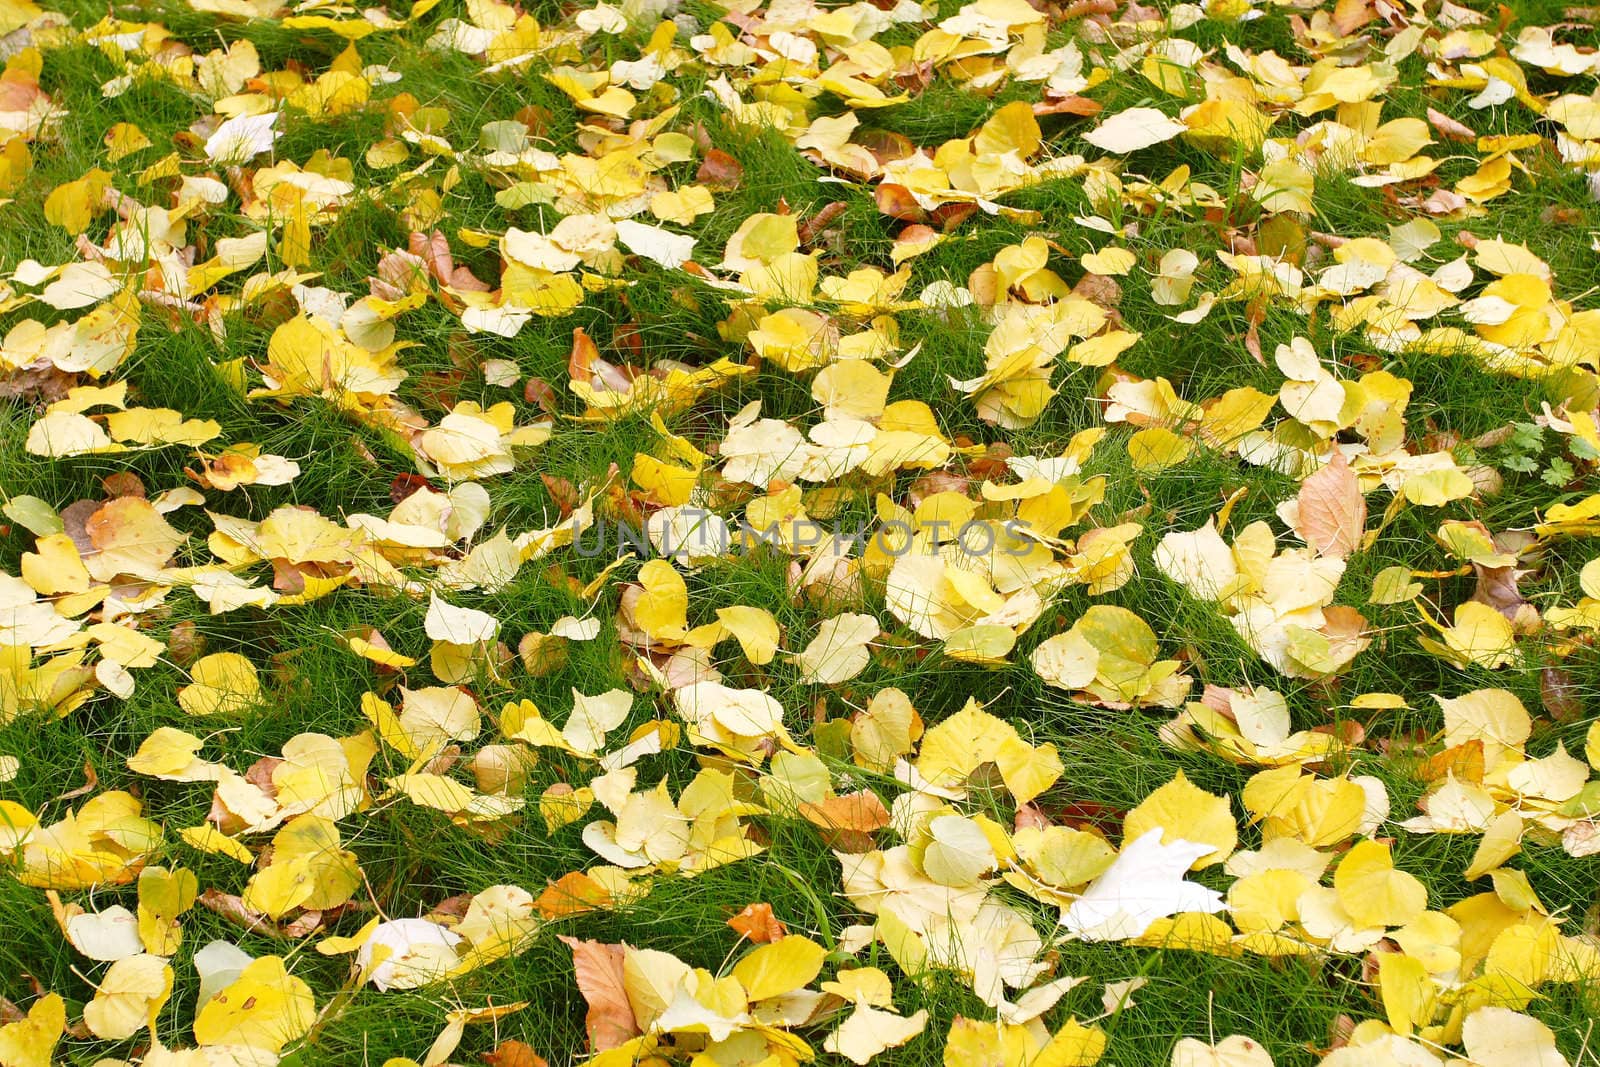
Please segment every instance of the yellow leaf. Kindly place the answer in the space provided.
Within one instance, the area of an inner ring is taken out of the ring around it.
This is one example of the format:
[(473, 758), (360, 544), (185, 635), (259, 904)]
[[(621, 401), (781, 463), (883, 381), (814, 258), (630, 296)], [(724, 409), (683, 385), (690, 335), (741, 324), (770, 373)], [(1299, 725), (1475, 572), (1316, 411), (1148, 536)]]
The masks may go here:
[(63, 999), (55, 993), (47, 993), (36, 1001), (29, 1009), (26, 1017), (0, 1027), (0, 1061), (8, 1067), (50, 1067), (54, 1060), (54, 1050), (64, 1032), (66, 1024), (66, 1009)]
[(758, 1001), (790, 992), (810, 983), (819, 974), (827, 952), (822, 946), (804, 937), (791, 935), (757, 948), (741, 959), (734, 967), (732, 973), (742, 985), (749, 1000)]
[(634, 606), (634, 619), (649, 637), (665, 641), (680, 641), (686, 634), (688, 599), (687, 586), (672, 564), (665, 560), (654, 559), (647, 562), (640, 568), (639, 580), (645, 591)]
[(983, 125), (974, 139), (973, 148), (978, 155), (1000, 155), (1014, 151), (1021, 159), (1027, 159), (1037, 152), (1041, 144), (1041, 129), (1028, 101), (1017, 100), (997, 109)]
[(108, 162), (114, 162), (150, 146), (152, 142), (136, 124), (120, 122), (113, 125), (107, 132), (104, 139), (107, 147), (106, 158)]
[(1062, 766), (1053, 744), (1035, 747), (1022, 740), (1014, 727), (983, 710), (974, 700), (969, 700), (962, 710), (925, 732), (917, 769), (933, 783), (948, 785), (960, 784), (982, 763), (995, 762), (1008, 788), (1019, 802), (1026, 802), (1045, 790), (1061, 776)]
[(321, 816), (304, 814), (291, 819), (273, 837), (272, 863), (257, 872), (246, 887), (243, 897), (246, 906), (263, 912), (275, 919), (299, 907), (315, 910), (325, 910), (347, 902), (361, 883), (361, 873), (354, 854), (342, 848), (337, 824)]
[(1341, 861), (1334, 874), (1334, 887), (1340, 904), (1358, 926), (1377, 927), (1403, 926), (1413, 921), (1427, 908), (1427, 892), (1423, 884), (1412, 875), (1394, 868), (1388, 844), (1365, 839), (1353, 846)]
[(722, 627), (735, 637), (745, 655), (753, 664), (762, 665), (770, 663), (775, 654), (780, 634), (778, 624), (771, 614), (764, 609), (748, 606), (731, 606), (717, 609), (717, 618)]
[(170, 871), (160, 867), (146, 867), (140, 874), (138, 881), (138, 921), (140, 937), (147, 953), (170, 958), (182, 943), (182, 930), (177, 919), (195, 903), (198, 892), (198, 880), (193, 872), (181, 867)]
[(91, 1031), (102, 1039), (119, 1041), (128, 1039), (146, 1027), (154, 1027), (155, 1019), (171, 993), (174, 975), (164, 959), (156, 955), (142, 954), (115, 961), (102, 979), (92, 1000), (84, 1006), (84, 1021)]
[(1131, 270), (1137, 260), (1133, 252), (1119, 247), (1111, 247), (1082, 256), (1080, 261), (1086, 271), (1093, 275), (1112, 276), (1124, 276)]
[(1080, 1024), (1074, 1017), (1069, 1017), (1028, 1063), (1029, 1067), (1091, 1067), (1099, 1062), (1105, 1051), (1108, 1039), (1106, 1033), (1097, 1026)]
[(1451, 748), (1474, 741), (1481, 741), (1485, 747), (1485, 763), (1492, 765), (1507, 751), (1520, 751), (1532, 732), (1532, 720), (1519, 699), (1509, 691), (1497, 688), (1475, 690), (1454, 698), (1435, 696), (1443, 714), (1445, 744)]
[(21, 558), (21, 574), (24, 581), (42, 596), (52, 596), (64, 593), (82, 593), (90, 587), (90, 577), (71, 538), (62, 532), (39, 538), (34, 553), (24, 553)]
[(1158, 826), (1163, 830), (1163, 842), (1170, 843), (1180, 840), (1213, 845), (1216, 850), (1197, 859), (1190, 868), (1196, 871), (1226, 860), (1237, 844), (1237, 830), (1228, 797), (1211, 794), (1191, 784), (1180, 770), (1172, 781), (1158, 788), (1128, 814), (1124, 824), (1124, 834), (1127, 840), (1134, 840)]
[(243, 969), (238, 978), (200, 1008), (194, 1022), (195, 1040), (200, 1046), (241, 1045), (276, 1055), (288, 1042), (303, 1036), (310, 1028), (315, 1016), (315, 1004), (310, 987), (302, 980), (288, 973), (281, 958), (267, 955), (253, 961)]
[(177, 699), (181, 708), (190, 715), (232, 714), (254, 707), (260, 702), (261, 691), (256, 669), (248, 659), (238, 653), (213, 653), (195, 662), (191, 670), (191, 684), (179, 690)]
[(688, 503), (701, 473), (696, 469), (670, 464), (644, 453), (636, 453), (629, 479), (659, 503), (670, 506), (680, 506)]
[(1464, 665), (1471, 664), (1490, 669), (1506, 666), (1516, 661), (1516, 634), (1511, 622), (1496, 609), (1478, 601), (1465, 601), (1454, 610), (1454, 626), (1441, 628), (1442, 647), (1426, 641), (1424, 646)]
[(104, 193), (111, 185), (111, 174), (95, 167), (81, 178), (58, 186), (47, 196), (43, 209), (47, 221), (66, 230), (71, 235), (83, 234), (95, 216), (108, 207), (103, 201)]
[(1421, 583), (1412, 581), (1411, 569), (1403, 566), (1391, 566), (1383, 569), (1373, 578), (1372, 587), (1367, 603), (1383, 605), (1403, 603), (1415, 599), (1423, 590)]
[(188, 844), (197, 849), (209, 853), (225, 855), (247, 865), (254, 861), (254, 856), (247, 847), (235, 839), (223, 834), (210, 824), (203, 824), (199, 826), (184, 828), (179, 831), (180, 835)]
[(1146, 473), (1158, 472), (1182, 463), (1189, 457), (1195, 447), (1192, 439), (1181, 436), (1164, 427), (1156, 426), (1139, 430), (1127, 440), (1128, 454), (1134, 470)]
[(1436, 985), (1421, 962), (1409, 956), (1397, 953), (1378, 953), (1378, 983), (1381, 1000), (1390, 1025), (1397, 1033), (1408, 1036), (1420, 1027), (1428, 1025), (1432, 1020)]

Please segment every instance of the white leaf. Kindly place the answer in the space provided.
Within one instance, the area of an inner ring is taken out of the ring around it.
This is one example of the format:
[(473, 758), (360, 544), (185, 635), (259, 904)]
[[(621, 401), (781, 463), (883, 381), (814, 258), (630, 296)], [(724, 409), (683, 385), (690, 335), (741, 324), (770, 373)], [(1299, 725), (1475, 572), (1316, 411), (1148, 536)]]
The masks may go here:
[(1486, 1006), (1478, 1009), (1466, 1018), (1462, 1028), (1462, 1042), (1472, 1061), (1482, 1067), (1569, 1067), (1569, 1060), (1557, 1049), (1553, 1032), (1541, 1022), (1525, 1014), (1501, 1007)]
[(1194, 861), (1216, 850), (1212, 846), (1179, 839), (1169, 844), (1162, 843), (1163, 830), (1155, 827), (1124, 847), (1113, 862), (1064, 913), (1061, 921), (1071, 935), (1086, 941), (1121, 940), (1140, 936), (1158, 919), (1184, 912), (1216, 913), (1225, 907), (1220, 893), (1189, 881), (1182, 878)]
[(485, 360), (481, 367), (487, 384), (494, 386), (508, 388), (515, 385), (520, 378), (521, 374), (519, 367), (514, 361), (501, 359)]
[(469, 306), (462, 313), (462, 324), (469, 333), (489, 333), (508, 338), (515, 337), (531, 318), (532, 310), (511, 306), (491, 306), (483, 307)]
[(43, 289), (39, 296), (41, 301), (59, 310), (71, 310), (96, 304), (113, 295), (121, 288), (122, 284), (102, 262), (71, 263), (65, 267), (58, 278)]
[(575, 20), (578, 27), (588, 33), (593, 34), (597, 33), (618, 34), (627, 30), (627, 20), (622, 11), (604, 3), (600, 3), (589, 9), (580, 12)]
[(495, 617), (484, 612), (473, 609), (457, 607), (441, 600), (435, 595), (430, 595), (430, 603), (425, 618), (425, 632), (429, 638), (454, 644), (471, 645), (492, 640), (498, 631), (499, 623)]
[(281, 133), (275, 129), (278, 112), (256, 115), (241, 115), (224, 121), (207, 140), (204, 147), (209, 159), (222, 165), (234, 165), (246, 163), (258, 154), (269, 150)]
[(100, 424), (80, 413), (60, 411), (49, 413), (31, 425), (24, 447), (32, 454), (52, 458), (60, 458), (98, 452), (122, 451), (123, 447), (112, 441)]
[(601, 624), (600, 619), (592, 617), (581, 620), (569, 615), (557, 620), (550, 628), (550, 635), (574, 641), (587, 641), (595, 639), (600, 634)]
[(138, 931), (138, 920), (134, 914), (121, 905), (113, 905), (98, 913), (89, 912), (73, 916), (66, 924), (67, 938), (79, 952), (91, 959), (104, 962), (114, 961), (137, 955), (144, 951)]
[(1241, 1035), (1231, 1035), (1211, 1046), (1195, 1038), (1182, 1038), (1174, 1048), (1171, 1059), (1171, 1067), (1274, 1067), (1273, 1059), (1261, 1045), (1252, 1039)]
[(881, 626), (876, 618), (868, 614), (845, 613), (822, 622), (816, 636), (795, 659), (802, 668), (802, 683), (830, 685), (841, 683), (857, 676), (870, 662), (869, 643), (878, 637)]
[(634, 253), (670, 269), (679, 267), (689, 259), (696, 242), (692, 237), (676, 234), (664, 229), (628, 220), (620, 220), (615, 224), (617, 238)]
[(825, 1051), (842, 1056), (859, 1065), (863, 1065), (888, 1048), (902, 1046), (921, 1033), (927, 1023), (927, 1012), (920, 1010), (910, 1017), (905, 1017), (858, 1002), (854, 1012), (834, 1033), (828, 1035), (824, 1042)]
[(213, 997), (235, 981), (254, 958), (232, 943), (221, 940), (213, 940), (194, 953), (192, 960), (200, 980), (197, 1002), (197, 1008), (202, 1007)]
[(123, 665), (109, 659), (102, 659), (95, 666), (95, 677), (107, 691), (119, 699), (125, 700), (132, 696), (136, 686), (134, 677)]
[(603, 746), (607, 733), (622, 724), (628, 715), (633, 703), (632, 695), (625, 690), (613, 689), (596, 696), (588, 696), (573, 688), (574, 707), (562, 731), (562, 736), (573, 749), (583, 754), (593, 754)]
[(1230, 594), (1238, 583), (1239, 573), (1233, 553), (1216, 530), (1214, 519), (1208, 518), (1204, 526), (1192, 531), (1173, 531), (1166, 534), (1154, 549), (1153, 558), (1158, 569), (1171, 580), (1183, 586), (1194, 596), (1208, 600), (1218, 600)]
[(1088, 142), (1106, 151), (1122, 154), (1130, 153), (1174, 138), (1188, 129), (1185, 123), (1170, 117), (1155, 108), (1142, 107), (1129, 109), (1113, 116), (1084, 137)]
[(357, 953), (356, 963), (379, 990), (416, 988), (442, 978), (458, 960), (456, 946), (463, 941), (460, 936), (440, 925), (421, 918), (404, 918), (381, 923), (375, 928)]

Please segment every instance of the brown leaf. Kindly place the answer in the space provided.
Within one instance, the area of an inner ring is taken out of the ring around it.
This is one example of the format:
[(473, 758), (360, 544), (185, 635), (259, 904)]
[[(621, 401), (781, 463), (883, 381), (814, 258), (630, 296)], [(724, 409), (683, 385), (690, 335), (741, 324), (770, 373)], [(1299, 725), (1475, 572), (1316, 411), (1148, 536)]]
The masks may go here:
[(530, 136), (537, 137), (547, 136), (550, 129), (555, 121), (555, 116), (549, 108), (537, 105), (528, 105), (517, 111), (513, 117), (527, 128)]
[(953, 202), (939, 205), (929, 216), (930, 221), (938, 226), (945, 232), (952, 232), (963, 222), (975, 215), (979, 209), (975, 203)]
[(1581, 225), (1586, 216), (1583, 209), (1575, 207), (1556, 205), (1550, 205), (1540, 212), (1540, 221), (1548, 225), (1563, 226)]
[(1338, 0), (1333, 13), (1333, 21), (1335, 28), (1340, 35), (1347, 36), (1374, 20), (1376, 16), (1367, 0)]
[(1101, 112), (1103, 105), (1097, 101), (1077, 95), (1068, 95), (1058, 98), (1049, 98), (1032, 106), (1033, 115), (1038, 116), (1065, 114), (1087, 117), (1095, 115)]
[(431, 488), (429, 481), (421, 475), (407, 472), (396, 475), (392, 481), (389, 490), (390, 499), (395, 505), (400, 503), (421, 489)]
[(443, 233), (436, 229), (429, 234), (414, 232), (409, 237), (409, 252), (424, 259), (430, 274), (442, 285), (462, 290), (486, 292), (490, 290), (490, 286), (474, 276), (469, 269), (454, 264), (448, 241)]
[(1244, 345), (1246, 349), (1259, 365), (1266, 366), (1266, 361), (1262, 352), (1259, 331), (1260, 324), (1264, 321), (1265, 313), (1265, 302), (1259, 299), (1252, 302), (1247, 311), (1247, 329), (1244, 336)]
[(1356, 476), (1341, 453), (1335, 450), (1334, 458), (1321, 469), (1304, 480), (1298, 496), (1299, 508), (1297, 531), (1320, 555), (1342, 560), (1360, 547), (1366, 520), (1366, 505)]
[(197, 897), (198, 904), (253, 932), (276, 937), (283, 935), (264, 913), (258, 912), (245, 906), (239, 896), (220, 892), (214, 888), (208, 888)]
[(492, 1051), (480, 1054), (479, 1058), (491, 1067), (548, 1067), (548, 1062), (533, 1051), (532, 1047), (520, 1041), (508, 1039), (502, 1042)]
[(76, 376), (61, 371), (52, 364), (19, 369), (0, 375), (0, 399), (15, 399), (31, 402), (52, 402), (62, 399), (77, 382)]
[(168, 650), (173, 661), (180, 667), (186, 667), (205, 652), (206, 640), (192, 621), (185, 620), (174, 625), (167, 638)]
[(284, 926), (282, 931), (286, 936), (297, 940), (309, 936), (324, 926), (325, 913), (321, 911), (306, 911)]
[(752, 942), (765, 943), (777, 941), (788, 935), (788, 929), (774, 914), (770, 904), (763, 902), (749, 904), (739, 913), (727, 921), (728, 926)]
[(99, 782), (97, 773), (91, 762), (86, 760), (84, 765), (85, 783), (56, 797), (55, 801), (69, 800), (92, 793), (98, 786)]
[(1014, 816), (1014, 826), (1016, 830), (1032, 829), (1043, 830), (1054, 825), (1043, 811), (1037, 805), (1030, 803), (1019, 805)]
[(101, 480), (108, 499), (112, 499), (128, 496), (140, 498), (147, 498), (147, 492), (142, 480), (136, 473), (129, 471), (112, 473)]
[(1473, 568), (1477, 577), (1477, 584), (1470, 599), (1488, 605), (1513, 622), (1517, 621), (1520, 610), (1527, 602), (1522, 596), (1518, 587), (1518, 579), (1526, 571), (1520, 571), (1514, 566), (1488, 567), (1474, 563)]
[(926, 498), (942, 492), (953, 492), (965, 494), (971, 489), (971, 479), (953, 472), (942, 470), (935, 470), (918, 478), (907, 490), (907, 499), (909, 506), (916, 508)]
[(1072, 287), (1074, 295), (1090, 301), (1108, 312), (1116, 312), (1122, 298), (1122, 288), (1111, 276), (1087, 274)]
[(273, 773), (284, 761), (277, 757), (260, 757), (247, 770), (244, 775), (245, 779), (260, 789), (269, 797), (275, 797), (277, 789), (273, 777)]
[(613, 347), (623, 351), (626, 357), (633, 360), (643, 360), (647, 358), (644, 335), (638, 324), (630, 321), (614, 324), (612, 338)]
[(825, 205), (814, 215), (800, 223), (797, 227), (798, 236), (802, 245), (809, 244), (847, 209), (847, 205), (841, 201), (834, 201)]
[(525, 384), (524, 391), (524, 398), (526, 402), (536, 404), (548, 414), (555, 414), (559, 404), (559, 398), (554, 388), (542, 378), (536, 377), (530, 377)]
[(735, 190), (742, 181), (744, 169), (737, 159), (723, 150), (712, 148), (707, 151), (704, 159), (696, 174), (696, 181), (714, 192)]
[(630, 1005), (624, 983), (624, 945), (560, 936), (560, 940), (572, 951), (577, 984), (589, 1007), (585, 1022), (591, 1052), (601, 1052), (621, 1045), (641, 1032)]
[(1572, 721), (1582, 714), (1583, 708), (1581, 689), (1569, 672), (1561, 668), (1547, 667), (1541, 670), (1540, 689), (1541, 701), (1546, 711), (1557, 721)]
[(457, 894), (442, 900), (431, 908), (428, 915), (430, 920), (437, 921), (448, 920), (442, 923), (449, 926), (451, 922), (464, 918), (470, 909), (474, 896), (470, 894)]
[(1444, 140), (1460, 142), (1476, 142), (1477, 134), (1471, 128), (1433, 108), (1428, 108), (1426, 112), (1428, 121)]

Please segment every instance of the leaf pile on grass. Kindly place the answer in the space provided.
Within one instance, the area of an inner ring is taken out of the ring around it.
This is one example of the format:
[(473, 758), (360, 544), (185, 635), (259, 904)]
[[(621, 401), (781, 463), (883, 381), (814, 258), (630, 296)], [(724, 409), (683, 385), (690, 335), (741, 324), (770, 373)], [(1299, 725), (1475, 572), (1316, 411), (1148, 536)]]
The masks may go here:
[(0, 564), (0, 1065), (625, 1064), (783, 1067), (804, 1062), (1079, 1067), (1095, 1064), (1551, 1067), (1594, 1062), (1600, 857), (1600, 491), (1600, 63), (1593, 8), (1228, 0), (1200, 4), (627, 0), (620, 6), (416, 1), (408, 8), (244, 0), (118, 6), (0, 1)]

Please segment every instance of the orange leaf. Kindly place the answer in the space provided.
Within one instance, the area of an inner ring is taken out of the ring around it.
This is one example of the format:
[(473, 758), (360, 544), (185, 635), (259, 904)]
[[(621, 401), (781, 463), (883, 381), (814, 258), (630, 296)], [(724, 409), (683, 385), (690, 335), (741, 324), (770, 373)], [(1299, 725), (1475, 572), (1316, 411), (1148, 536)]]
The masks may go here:
[(890, 820), (889, 813), (878, 796), (868, 789), (829, 798), (820, 803), (803, 803), (798, 808), (804, 818), (823, 829), (856, 831), (870, 833), (887, 825)]
[(902, 221), (913, 222), (922, 222), (927, 213), (917, 203), (907, 188), (896, 183), (880, 183), (875, 190), (875, 199), (879, 212)]
[(739, 913), (727, 921), (727, 925), (750, 941), (760, 943), (774, 942), (788, 935), (788, 931), (784, 924), (776, 918), (770, 904), (763, 902), (749, 904)]
[(1485, 765), (1484, 742), (1480, 739), (1474, 739), (1432, 755), (1420, 764), (1416, 773), (1419, 779), (1426, 782), (1441, 781), (1452, 775), (1459, 780), (1471, 783), (1481, 783), (1484, 777)]
[(607, 906), (611, 900), (610, 895), (605, 888), (584, 873), (575, 871), (564, 875), (545, 889), (534, 904), (546, 919), (555, 919), (583, 913)]

